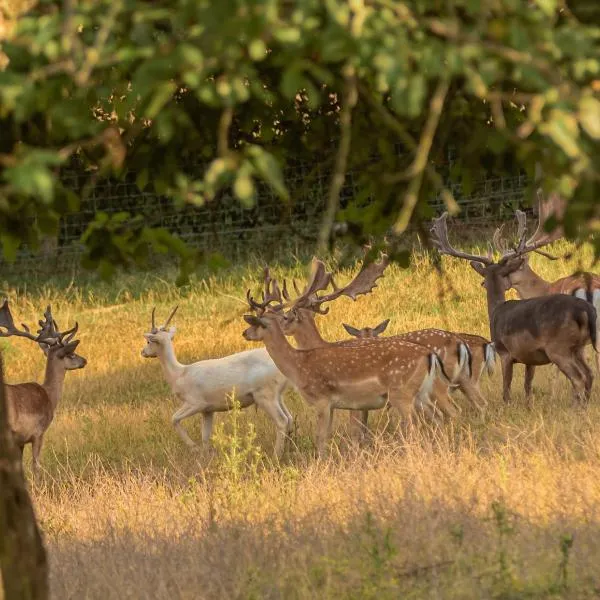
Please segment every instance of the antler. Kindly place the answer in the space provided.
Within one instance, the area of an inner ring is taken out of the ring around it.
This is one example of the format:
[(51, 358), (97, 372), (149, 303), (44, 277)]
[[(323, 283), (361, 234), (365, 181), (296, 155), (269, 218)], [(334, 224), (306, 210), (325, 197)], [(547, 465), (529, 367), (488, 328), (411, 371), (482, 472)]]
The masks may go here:
[(440, 253), (459, 258), (482, 263), (486, 265), (494, 264), (491, 256), (484, 256), (466, 253), (455, 249), (449, 242), (447, 227), (447, 221), (448, 213), (444, 212), (441, 216), (433, 220), (433, 224), (431, 229), (432, 235), (432, 242), (438, 249)]
[(177, 311), (180, 305), (177, 305), (172, 311), (167, 319), (164, 324), (160, 327), (156, 327), (155, 316), (156, 307), (153, 307), (152, 311), (151, 322), (151, 333), (156, 333), (161, 330), (166, 330), (167, 327)]
[[(511, 249), (506, 243), (500, 241), (500, 234), (503, 226), (497, 229), (494, 235), (494, 245), (502, 254), (501, 261), (535, 251), (559, 239), (563, 236), (563, 230), (562, 226), (557, 226), (551, 233), (547, 233), (544, 228), (546, 221), (552, 216), (563, 217), (565, 206), (565, 202), (557, 193), (551, 193), (549, 200), (544, 200), (542, 191), (538, 190), (537, 194), (538, 200), (538, 220), (536, 229), (532, 236), (528, 239), (526, 237), (526, 229), (527, 221), (526, 214), (518, 209), (515, 213), (518, 222), (517, 243), (515, 247)], [(545, 252), (544, 255), (548, 256)]]
[(16, 327), (9, 307), (8, 301), (6, 298), (3, 304), (0, 308), (0, 327), (6, 329), (6, 332), (0, 330), (0, 337), (6, 337), (17, 336), (26, 338), (34, 341), (38, 341), (40, 337), (39, 335), (35, 336), (31, 333), (29, 329), (25, 324), (21, 324), (22, 330)]
[[(376, 280), (383, 276), (385, 270), (389, 263), (389, 257), (383, 253), (380, 261), (371, 263), (363, 267), (353, 280), (344, 287), (338, 288), (335, 284), (331, 274), (327, 272), (323, 263), (315, 259), (313, 263), (313, 274), (309, 284), (301, 296), (293, 302), (293, 306), (305, 308), (321, 314), (327, 314), (328, 309), (322, 309), (321, 305), (334, 300), (342, 296), (346, 296), (354, 300), (360, 295), (370, 293), (376, 285)], [(322, 296), (318, 296), (317, 292), (326, 289), (330, 283), (334, 289), (332, 293)]]
[[(284, 307), (282, 300), (282, 294), (277, 282), (271, 278), (269, 268), (265, 266), (263, 280), (264, 278), (264, 290), (262, 293), (262, 302), (255, 301), (251, 294), (251, 290), (247, 290), (247, 300), (251, 309), (257, 313), (257, 315), (263, 315), (267, 308), (276, 311), (280, 310)], [(287, 295), (287, 289), (284, 284), (285, 295)], [(277, 306), (271, 306), (273, 302), (277, 302)]]

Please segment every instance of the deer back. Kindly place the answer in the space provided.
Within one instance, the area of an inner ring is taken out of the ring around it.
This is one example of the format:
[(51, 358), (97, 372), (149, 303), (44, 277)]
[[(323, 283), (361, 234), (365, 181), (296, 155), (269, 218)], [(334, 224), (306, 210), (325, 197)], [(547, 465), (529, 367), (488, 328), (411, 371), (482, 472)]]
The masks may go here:
[(579, 292), (578, 296), (584, 298), (589, 302), (593, 302), (594, 296), (594, 291), (600, 291), (600, 276), (587, 272), (581, 272), (565, 277), (551, 283), (549, 289), (551, 294), (563, 294), (574, 295)]
[(42, 386), (34, 382), (10, 385), (5, 383), (9, 425), (15, 437), (17, 444), (22, 445), (31, 442), (34, 437), (42, 435), (53, 420), (54, 410), (47, 392)]
[(507, 352), (518, 362), (541, 365), (550, 363), (546, 350), (563, 349), (567, 351), (584, 346), (591, 341), (596, 346), (596, 311), (591, 304), (581, 299), (567, 295), (558, 294), (517, 301), (508, 301), (501, 304), (493, 311), (491, 322), (492, 340), (499, 353)]

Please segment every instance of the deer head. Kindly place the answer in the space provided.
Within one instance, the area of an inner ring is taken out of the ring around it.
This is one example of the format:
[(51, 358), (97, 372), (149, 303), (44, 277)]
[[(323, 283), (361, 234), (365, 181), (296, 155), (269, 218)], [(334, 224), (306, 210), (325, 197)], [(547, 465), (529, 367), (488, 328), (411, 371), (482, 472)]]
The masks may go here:
[(34, 336), (26, 325), (22, 324), (20, 330), (16, 327), (9, 307), (8, 300), (5, 300), (0, 310), (0, 327), (7, 331), (0, 331), (0, 337), (19, 336), (37, 342), (50, 361), (61, 361), (63, 368), (70, 370), (80, 369), (86, 366), (87, 360), (75, 352), (80, 340), (73, 340), (78, 330), (78, 323), (72, 328), (61, 333), (57, 324), (52, 315), (51, 306), (48, 306), (44, 314), (44, 319), (39, 321), (40, 328)]
[(555, 214), (559, 215), (564, 209), (564, 201), (556, 194), (551, 195), (548, 201), (544, 201), (540, 193), (538, 193), (539, 218), (535, 233), (527, 239), (526, 226), (526, 216), (524, 212), (517, 210), (515, 214), (518, 222), (517, 242), (514, 247), (510, 248), (502, 242), (502, 227), (497, 229), (493, 237), (493, 246), (502, 253), (499, 261), (494, 261), (493, 252), (489, 251), (487, 256), (467, 253), (455, 249), (448, 240), (447, 221), (447, 213), (434, 220), (432, 228), (433, 242), (441, 253), (470, 261), (472, 268), (478, 272), (484, 279), (483, 286), (502, 294), (512, 287), (511, 278), (513, 273), (528, 268), (527, 261), (527, 254), (538, 251), (543, 247), (562, 237), (562, 227), (556, 227), (552, 233), (545, 232), (544, 225), (548, 218)]
[(369, 338), (373, 338), (377, 337), (383, 333), (387, 327), (390, 320), (386, 319), (379, 324), (373, 328), (367, 327), (360, 329), (355, 328), (345, 323), (342, 324), (347, 333), (354, 337), (366, 339)]
[(178, 309), (177, 305), (172, 311), (163, 325), (159, 327), (156, 326), (155, 319), (155, 306), (152, 310), (151, 321), (151, 331), (143, 334), (147, 342), (141, 353), (143, 357), (148, 358), (157, 357), (161, 349), (172, 342), (176, 331), (175, 327), (168, 327), (171, 321)]

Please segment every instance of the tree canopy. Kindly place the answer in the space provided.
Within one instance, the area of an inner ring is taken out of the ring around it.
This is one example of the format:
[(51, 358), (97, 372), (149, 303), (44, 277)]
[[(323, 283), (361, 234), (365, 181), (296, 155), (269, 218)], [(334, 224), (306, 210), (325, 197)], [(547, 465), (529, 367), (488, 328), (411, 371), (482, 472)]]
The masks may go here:
[[(542, 166), (544, 189), (557, 191), (569, 200), (564, 229), (570, 237), (600, 228), (597, 202), (600, 172), (600, 10), (595, 1), (524, 0), (220, 0), (93, 0), (41, 1), (12, 21), (6, 8), (1, 32), (5, 67), (0, 73), (0, 236), (5, 257), (12, 258), (23, 241), (35, 249), (42, 235), (56, 231), (60, 217), (77, 207), (98, 177), (136, 172), (138, 186), (166, 195), (178, 203), (218, 202), (219, 192), (229, 187), (244, 207), (255, 202), (257, 179), (266, 182), (284, 202), (293, 202), (282, 173), (285, 165), (298, 160), (318, 161), (332, 173), (318, 244), (325, 249), (336, 230), (357, 243), (387, 234), (389, 240), (432, 216), (428, 201), (437, 194), (453, 213), (459, 209), (442, 175), (447, 147), (453, 145), (457, 157), (448, 176), (468, 187), (491, 170), (523, 169), (532, 176), (536, 164)], [(180, 240), (133, 214), (99, 215), (84, 234), (86, 266), (101, 267), (108, 255), (113, 265), (147, 261), (148, 247), (179, 254), (189, 269), (196, 256)], [(354, 201), (340, 209), (339, 194), (347, 169), (359, 167), (362, 173)], [(86, 175), (86, 184), (78, 194), (61, 183), (61, 169), (75, 161)], [(202, 173), (189, 168), (200, 161), (206, 165)]]

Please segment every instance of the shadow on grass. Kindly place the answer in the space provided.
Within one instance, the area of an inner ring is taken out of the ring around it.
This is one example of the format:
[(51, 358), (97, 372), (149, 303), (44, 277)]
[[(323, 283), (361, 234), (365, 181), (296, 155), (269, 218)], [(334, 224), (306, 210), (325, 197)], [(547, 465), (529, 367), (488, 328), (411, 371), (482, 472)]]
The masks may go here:
[(50, 543), (53, 595), (57, 598), (301, 598), (566, 598), (572, 599), (598, 597), (600, 581), (596, 558), (600, 549), (600, 524), (595, 520), (584, 524), (555, 519), (541, 527), (510, 513), (499, 500), (491, 505), (486, 514), (476, 515), (467, 505), (455, 508), (408, 494), (404, 499), (391, 503), (379, 497), (365, 510), (358, 504), (342, 519), (333, 507), (317, 510), (303, 518), (282, 515), (276, 520), (229, 519), (222, 522), (208, 522), (201, 514), (194, 520), (189, 513), (159, 531), (110, 528), (102, 538), (87, 542), (71, 539)]

